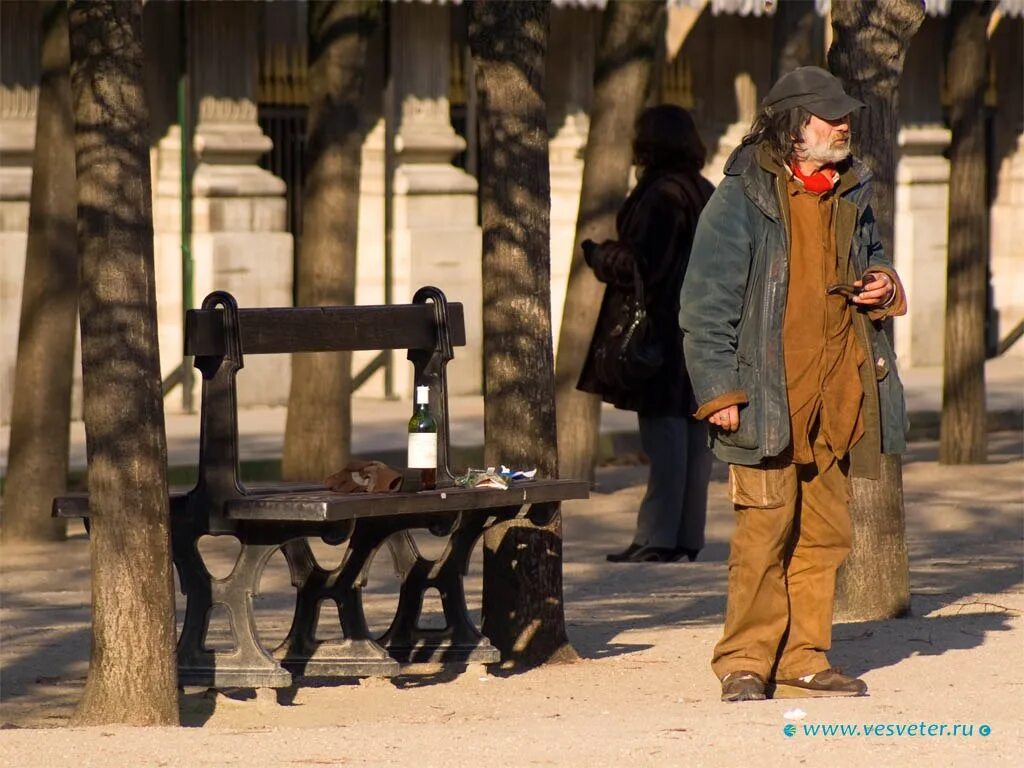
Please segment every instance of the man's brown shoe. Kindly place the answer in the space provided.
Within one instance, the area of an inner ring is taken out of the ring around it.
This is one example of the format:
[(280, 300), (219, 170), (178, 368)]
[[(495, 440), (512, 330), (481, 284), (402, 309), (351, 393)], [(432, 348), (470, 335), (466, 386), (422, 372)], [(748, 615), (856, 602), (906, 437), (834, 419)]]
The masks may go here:
[(772, 695), (774, 699), (822, 697), (862, 696), (867, 694), (867, 686), (862, 680), (845, 675), (836, 666), (826, 670), (799, 678), (775, 681)]
[(764, 680), (756, 673), (745, 671), (738, 671), (727, 674), (722, 680), (722, 700), (727, 702), (761, 700), (766, 699)]

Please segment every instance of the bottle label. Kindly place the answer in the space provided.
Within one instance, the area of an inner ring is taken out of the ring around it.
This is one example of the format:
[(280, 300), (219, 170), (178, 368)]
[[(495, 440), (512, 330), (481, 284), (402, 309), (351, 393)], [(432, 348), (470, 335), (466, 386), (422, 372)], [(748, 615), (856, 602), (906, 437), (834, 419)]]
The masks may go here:
[(408, 468), (437, 468), (437, 432), (429, 433), (409, 433), (408, 438)]

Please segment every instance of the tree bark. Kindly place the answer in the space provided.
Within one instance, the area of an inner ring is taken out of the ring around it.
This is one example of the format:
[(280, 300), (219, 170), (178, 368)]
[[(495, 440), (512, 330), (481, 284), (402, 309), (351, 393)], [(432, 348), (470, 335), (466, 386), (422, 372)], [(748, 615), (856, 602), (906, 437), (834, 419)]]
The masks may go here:
[(987, 196), (984, 94), (986, 83), (988, 43), (987, 27), (995, 2), (955, 2), (950, 9), (950, 40), (947, 58), (947, 80), (949, 89), (951, 126), (948, 251), (946, 290), (945, 347), (939, 462), (945, 464), (979, 464), (986, 460), (985, 323), (987, 308), (989, 210)]
[(835, 612), (845, 621), (872, 621), (907, 616), (911, 611), (909, 565), (906, 538), (901, 459), (900, 455), (883, 455), (879, 480), (851, 477), (851, 497), (849, 506), (852, 528), (853, 545), (850, 554), (838, 573)]
[[(539, 476), (558, 476), (550, 306), (550, 183), (544, 83), (549, 3), (490, 0), (472, 3), (469, 36), (476, 69), (479, 98), (481, 215), (483, 231), (483, 309), (485, 388), (485, 459), (488, 465), (504, 464), (518, 468), (537, 467)], [(549, 524), (541, 526), (524, 519), (497, 524), (485, 533), (483, 631), (500, 651), (507, 666), (519, 666), (575, 657), (564, 630), (561, 522), (556, 506)]]
[(556, 375), (556, 404), (559, 466), (562, 477), (593, 479), (600, 424), (600, 397), (576, 389), (599, 313), (604, 288), (583, 259), (581, 244), (586, 238), (599, 242), (616, 237), (616, 214), (627, 194), (632, 163), (632, 144), (636, 120), (645, 105), (660, 34), (663, 30), (664, 4), (611, 0), (605, 9), (594, 77), (594, 100), (584, 160), (581, 194), (559, 341)]
[[(872, 206), (883, 245), (888, 253), (893, 254), (895, 153), (898, 119), (898, 90), (907, 48), (924, 18), (924, 5), (917, 0), (880, 0), (870, 3), (852, 2), (832, 3), (833, 43), (828, 54), (829, 69), (842, 80), (848, 93), (868, 106), (852, 115), (854, 150), (874, 171)], [(853, 529), (853, 548), (838, 577), (836, 611), (848, 619), (873, 620), (905, 615), (910, 609), (909, 573), (902, 491), (902, 467), (899, 455), (883, 455), (880, 479), (853, 478), (850, 507)]]
[(72, 104), (75, 124), (75, 153), (78, 184), (78, 248), (82, 258), (80, 303), (84, 401), (91, 525), (92, 601), (92, 650), (85, 690), (74, 719), (77, 724), (121, 723), (139, 725), (178, 724), (175, 652), (175, 623), (166, 474), (166, 448), (157, 337), (149, 148), (146, 141), (148, 120), (142, 81), (141, 2), (79, 1), (69, 5)]
[[(303, 306), (354, 305), (362, 142), (365, 131), (360, 119), (368, 41), (377, 22), (379, 7), (373, 0), (342, 0), (309, 3), (310, 53), (309, 66), (308, 160), (303, 197), (303, 229), (296, 274), (298, 303)], [(351, 352), (300, 353), (292, 356), (292, 370), (281, 475), (288, 480), (319, 480), (346, 465), (351, 449)]]
[(772, 57), (772, 83), (784, 75), (801, 66), (816, 65), (820, 63), (823, 33), (822, 25), (813, 0), (787, 0), (778, 3), (773, 22)]
[(65, 538), (65, 522), (51, 517), (51, 500), (65, 492), (67, 479), (71, 396), (78, 295), (78, 264), (75, 240), (75, 167), (69, 72), (67, 4), (54, 2), (44, 15), (42, 31), (42, 56), (26, 256), (13, 401), (8, 469), (5, 483), (2, 534), (4, 541), (57, 541)]

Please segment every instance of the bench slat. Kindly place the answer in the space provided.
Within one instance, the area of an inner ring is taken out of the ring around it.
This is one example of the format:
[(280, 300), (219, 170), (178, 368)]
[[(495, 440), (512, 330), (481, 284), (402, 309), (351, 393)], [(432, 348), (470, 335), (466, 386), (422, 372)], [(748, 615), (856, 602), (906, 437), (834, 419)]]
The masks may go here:
[(414, 493), (368, 494), (340, 494), (331, 492), (283, 493), (228, 501), (225, 506), (225, 517), (236, 520), (291, 522), (332, 522), (349, 519), (419, 513), (470, 511), (589, 498), (589, 482), (573, 480), (540, 480), (511, 486), (508, 490), (485, 488), (450, 488)]
[[(89, 517), (89, 494), (85, 492), (76, 492), (53, 498), (51, 517), (72, 519)], [(255, 482), (246, 484), (246, 489), (248, 493), (257, 495), (270, 493), (320, 491), (325, 490), (323, 485), (305, 482)], [(184, 500), (193, 489), (185, 486), (170, 486), (169, 491), (169, 500), (172, 505), (176, 501)]]
[[(428, 304), (417, 305), (378, 305), (343, 307), (251, 308), (238, 310), (242, 350), (243, 354), (260, 354), (327, 351), (402, 349), (431, 349), (435, 346), (434, 309)], [(225, 353), (222, 310), (189, 310), (186, 315), (185, 354), (191, 356), (220, 356)], [(454, 346), (465, 346), (466, 340), (462, 303), (448, 303), (451, 341)]]
[[(72, 493), (52, 498), (51, 516), (55, 518), (70, 519), (90, 517), (89, 504), (89, 494), (85, 492)], [(182, 487), (171, 487), (169, 491), (169, 499), (171, 503), (185, 498), (188, 494), (190, 489)]]

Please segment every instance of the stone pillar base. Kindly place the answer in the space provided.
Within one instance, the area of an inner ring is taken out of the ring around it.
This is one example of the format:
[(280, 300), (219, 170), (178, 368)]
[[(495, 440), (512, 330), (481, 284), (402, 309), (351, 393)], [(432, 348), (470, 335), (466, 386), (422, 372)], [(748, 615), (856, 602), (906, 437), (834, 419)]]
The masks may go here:
[(941, 155), (950, 142), (950, 131), (939, 125), (902, 127), (898, 137), (900, 152), (896, 180), (895, 225), (895, 265), (908, 295), (909, 314), (898, 321), (894, 334), (896, 351), (903, 367), (939, 366), (943, 365), (950, 163)]
[[(991, 211), (990, 238), (991, 267), (994, 304), (997, 312), (997, 331), (1000, 342), (1024, 317), (1024, 228), (1024, 133), (1018, 139), (1016, 151), (1005, 159), (999, 172), (999, 193)], [(1024, 360), (1024, 339), (1009, 349), (1005, 354), (1019, 360)]]
[(550, 243), (551, 322), (553, 351), (557, 356), (557, 347), (567, 289), (581, 193), (583, 166), (582, 152), (585, 148), (589, 129), (589, 120), (585, 114), (577, 113), (568, 116), (558, 133), (550, 140), (551, 226)]
[(737, 121), (726, 126), (719, 136), (714, 155), (709, 157), (702, 174), (717, 186), (724, 177), (724, 167), (732, 152), (740, 145), (750, 126), (750, 121)]
[[(168, 377), (183, 360), (184, 331), (181, 234), (180, 168), (181, 140), (179, 127), (174, 125), (157, 145), (153, 211), (154, 225), (154, 263), (161, 373), (162, 378)], [(165, 397), (165, 411), (175, 413), (182, 411), (182, 393), (178, 390)]]
[[(9, 424), (11, 413), (20, 320), (20, 312), (27, 242), (32, 170), (32, 156), (35, 139), (35, 92), (0, 86), (0, 190), (0, 424)], [(11, 102), (21, 107), (15, 111)]]
[[(408, 303), (419, 286), (430, 285), (440, 288), (449, 299), (463, 304), (466, 330), (466, 346), (455, 350), (455, 358), (449, 368), (449, 394), (479, 394), (482, 386), (482, 288), (481, 284), (482, 236), (476, 221), (477, 210), (476, 181), (462, 170), (447, 164), (431, 163), (399, 166), (396, 170), (394, 187), (393, 274), (392, 290), (395, 303)], [(400, 356), (396, 356), (394, 381), (395, 391), (400, 397), (412, 396), (412, 367)]]
[[(395, 303), (408, 303), (417, 288), (428, 284), (442, 289), (450, 300), (464, 304), (467, 345), (455, 351), (455, 358), (447, 371), (450, 394), (479, 394), (482, 386), (482, 325), (481, 232), (477, 224), (476, 179), (450, 162), (467, 145), (451, 126), (449, 98), (451, 52), (449, 8), (437, 4), (403, 3), (395, 4), (391, 30), (391, 61), (395, 100), (385, 111), (395, 121), (392, 209), (392, 296)], [(395, 355), (394, 392), (404, 399), (412, 396), (412, 368), (399, 353)]]

